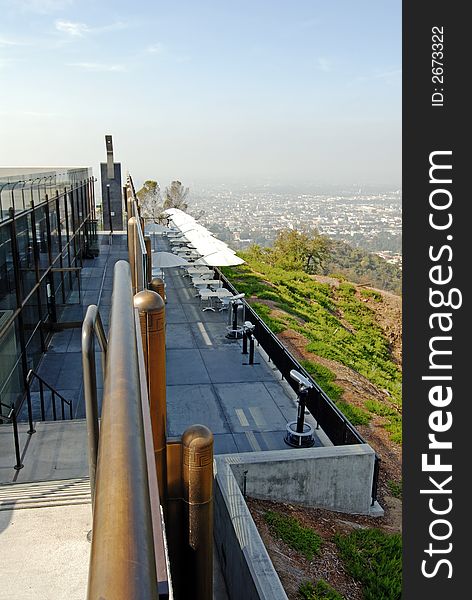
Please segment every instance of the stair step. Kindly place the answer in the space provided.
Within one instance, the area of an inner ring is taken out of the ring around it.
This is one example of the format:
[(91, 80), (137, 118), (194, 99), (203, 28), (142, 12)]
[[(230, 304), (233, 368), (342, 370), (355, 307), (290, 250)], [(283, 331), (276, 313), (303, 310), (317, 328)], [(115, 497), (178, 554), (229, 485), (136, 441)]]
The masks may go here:
[(0, 484), (0, 494), (3, 492), (10, 492), (14, 489), (16, 492), (46, 489), (52, 490), (84, 486), (84, 487), (89, 485), (89, 477), (83, 477), (81, 478), (76, 478), (57, 480), (51, 480), (27, 482)]
[(72, 479), (14, 484), (6, 484), (0, 485), (0, 510), (7, 510), (23, 508), (35, 508), (90, 503), (91, 500), (89, 478)]
[(91, 503), (90, 497), (86, 498), (72, 500), (71, 499), (62, 501), (52, 499), (48, 501), (40, 501), (33, 503), (28, 504), (20, 502), (13, 503), (9, 504), (0, 504), (0, 512), (4, 511), (45, 508), (50, 508), (60, 506), (67, 506), (89, 504)]

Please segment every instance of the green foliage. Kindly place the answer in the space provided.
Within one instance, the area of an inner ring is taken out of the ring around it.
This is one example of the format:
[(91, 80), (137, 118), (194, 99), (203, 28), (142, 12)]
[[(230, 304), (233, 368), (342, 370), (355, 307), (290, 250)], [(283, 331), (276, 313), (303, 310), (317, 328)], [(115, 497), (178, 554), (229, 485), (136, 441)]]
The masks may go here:
[(365, 408), (371, 413), (388, 419), (387, 423), (382, 426), (390, 433), (391, 440), (397, 443), (402, 443), (402, 427), (401, 416), (395, 409), (388, 405), (373, 399), (369, 399), (364, 404)]
[[(375, 299), (376, 292), (362, 290), (360, 295), (356, 287), (349, 282), (341, 281), (338, 287), (319, 282), (312, 276), (301, 270), (284, 268), (269, 259), (270, 252), (255, 246), (249, 251), (239, 254), (248, 262), (243, 266), (222, 269), (238, 290), (253, 298), (270, 300), (275, 308), (285, 311), (286, 316), (274, 315), (272, 308), (257, 301), (253, 303), (255, 310), (275, 333), (280, 333), (289, 327), (304, 336), (308, 341), (306, 350), (322, 357), (336, 361), (352, 369), (366, 378), (380, 389), (389, 390), (391, 404), (401, 406), (401, 371), (392, 359), (389, 341), (377, 322), (372, 308), (361, 299), (366, 294)], [(305, 366), (326, 393), (339, 407), (354, 424), (367, 424), (371, 415), (366, 411), (341, 402), (342, 389), (335, 384), (333, 374), (316, 366)], [(401, 416), (393, 410), (386, 415), (388, 422), (384, 426), (390, 433), (393, 441), (401, 442)], [(375, 404), (367, 404), (366, 409), (375, 414), (387, 410)]]
[(267, 305), (253, 302), (252, 307), (268, 326), (275, 334), (280, 333), (286, 329), (286, 325), (280, 320), (275, 318), (270, 317), (271, 309)]
[(301, 232), (297, 230), (289, 229), (279, 231), (273, 245), (272, 251), (266, 253), (266, 258), (269, 263), (285, 268), (295, 270), (302, 270), (308, 273), (315, 273), (320, 272), (324, 261), (329, 255), (330, 240), (324, 236), (322, 236), (317, 232)]
[(297, 519), (279, 512), (272, 511), (268, 511), (264, 514), (264, 518), (268, 525), (273, 535), (280, 539), (290, 547), (304, 555), (307, 560), (311, 561), (314, 555), (318, 554), (322, 543), (322, 538), (312, 528), (308, 527), (302, 526)]
[(339, 401), (335, 403), (337, 406), (345, 416), (354, 426), (363, 425), (367, 425), (370, 420), (370, 415), (365, 411), (361, 408), (351, 404), (344, 402)]
[(388, 534), (376, 529), (356, 530), (348, 535), (336, 535), (334, 539), (347, 571), (352, 577), (363, 584), (364, 600), (399, 600), (401, 596), (402, 548), (402, 542), (400, 534)]
[(402, 444), (402, 422), (400, 414), (390, 418), (389, 423), (384, 426), (386, 430), (390, 433), (390, 437), (395, 443)]
[(300, 586), (299, 591), (302, 600), (344, 600), (342, 595), (338, 593), (335, 589), (322, 579), (321, 579), (315, 584), (309, 582), (305, 582)]
[(147, 195), (155, 196), (159, 194), (160, 189), (157, 181), (151, 180), (146, 180), (143, 185), (143, 187), (135, 194), (141, 202)]
[(353, 246), (345, 242), (331, 240), (330, 254), (325, 263), (325, 273), (333, 273), (340, 274), (349, 280), (361, 284), (366, 284), (396, 293), (401, 293), (402, 277), (402, 273), (399, 267), (388, 262), (379, 256)]
[(365, 297), (365, 298), (374, 300), (376, 302), (381, 302), (382, 300), (382, 295), (379, 293), (373, 290), (367, 289), (362, 289), (360, 293), (361, 293), (361, 296)]
[(342, 397), (343, 389), (334, 383), (335, 375), (326, 367), (308, 360), (301, 360), (300, 363), (305, 369), (314, 379), (316, 382), (330, 398), (331, 400), (336, 401)]
[(171, 182), (170, 186), (165, 188), (163, 209), (176, 208), (186, 212), (188, 205), (186, 199), (189, 193), (189, 187), (185, 188), (180, 181), (175, 180)]
[(257, 292), (257, 297), (260, 299), (264, 299), (273, 301), (277, 301), (279, 300), (279, 296), (274, 292), (265, 290), (261, 292)]
[(387, 405), (373, 399), (369, 399), (364, 404), (365, 408), (370, 412), (375, 414), (379, 416), (395, 416), (397, 415), (396, 411)]
[(389, 480), (387, 483), (390, 493), (392, 496), (401, 500), (402, 498), (402, 479), (398, 482), (393, 480)]
[(141, 216), (148, 221), (158, 221), (163, 219), (162, 206), (159, 183), (153, 180), (146, 180), (144, 183), (142, 188), (136, 193), (141, 209)]

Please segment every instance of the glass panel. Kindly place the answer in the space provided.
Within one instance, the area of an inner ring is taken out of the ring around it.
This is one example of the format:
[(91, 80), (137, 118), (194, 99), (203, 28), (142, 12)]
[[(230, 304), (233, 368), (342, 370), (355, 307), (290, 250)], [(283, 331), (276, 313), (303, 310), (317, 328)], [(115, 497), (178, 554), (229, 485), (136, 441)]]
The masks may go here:
[(38, 246), (39, 252), (39, 262), (41, 270), (45, 270), (49, 265), (49, 261), (47, 241), (47, 227), (46, 222), (45, 207), (39, 207), (35, 209), (36, 231), (36, 238)]
[(20, 267), (20, 276), (22, 284), (23, 294), (23, 298), (31, 291), (36, 282), (36, 274), (35, 270), (31, 220), (31, 215), (26, 215), (15, 220)]
[[(18, 401), (21, 396), (22, 388), (22, 370), (19, 362), (20, 352), (20, 345), (17, 336), (15, 324), (11, 324), (0, 339), (0, 402), (8, 406), (12, 406)], [(0, 322), (10, 319), (14, 311), (0, 311)], [(0, 410), (0, 415), (9, 411), (3, 406)]]
[(23, 318), (25, 340), (27, 346), (29, 343), (29, 339), (33, 336), (34, 332), (38, 326), (41, 319), (40, 311), (39, 309), (37, 295), (33, 294), (32, 296), (25, 305), (22, 312)]
[[(49, 209), (49, 214), (51, 237), (51, 244), (52, 256), (53, 262), (59, 254), (59, 240), (58, 225), (56, 209), (56, 204), (55, 200), (48, 203)], [(55, 266), (59, 266), (57, 263)]]
[[(61, 231), (63, 238), (65, 239), (66, 228), (65, 207), (66, 199), (64, 195), (62, 194), (59, 199), (59, 205), (60, 221)], [(64, 240), (63, 241), (63, 246), (64, 244)]]
[(10, 206), (14, 206), (16, 212), (22, 211), (26, 208), (25, 203), (25, 198), (24, 185), (25, 184), (21, 183), (16, 186), (14, 186), (11, 192), (11, 199)]
[(28, 369), (36, 369), (39, 364), (42, 354), (41, 331), (39, 326), (34, 332), (29, 341), (26, 348), (27, 359)]
[(10, 225), (7, 224), (0, 227), (0, 308), (7, 309), (16, 308), (15, 277), (14, 279), (13, 263), (11, 247), (11, 233)]

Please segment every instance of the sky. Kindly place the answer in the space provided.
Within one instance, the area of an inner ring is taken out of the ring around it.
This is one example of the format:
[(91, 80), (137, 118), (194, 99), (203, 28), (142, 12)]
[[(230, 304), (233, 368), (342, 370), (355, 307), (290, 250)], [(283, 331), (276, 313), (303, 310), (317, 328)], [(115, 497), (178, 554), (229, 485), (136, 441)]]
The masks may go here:
[(0, 0), (0, 166), (90, 165), (98, 177), (98, 163), (105, 160), (105, 134), (113, 134), (115, 157), (136, 180), (155, 179), (165, 185), (174, 178), (189, 184), (212, 182), (352, 184), (401, 185), (401, 0), (202, 0), (176, 1), (82, 0)]

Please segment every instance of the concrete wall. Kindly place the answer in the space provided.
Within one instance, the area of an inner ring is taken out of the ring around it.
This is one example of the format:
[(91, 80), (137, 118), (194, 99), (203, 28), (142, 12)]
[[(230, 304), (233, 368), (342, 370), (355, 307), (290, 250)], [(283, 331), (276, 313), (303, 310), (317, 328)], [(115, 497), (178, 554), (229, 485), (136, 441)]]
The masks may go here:
[(246, 494), (252, 497), (324, 508), (349, 513), (382, 515), (383, 511), (379, 505), (371, 508), (371, 492), (375, 453), (368, 444), (328, 447), (221, 455), (215, 457), (214, 528), (215, 543), (231, 600), (287, 600), (286, 595), (251, 516), (242, 493), (245, 478)]
[(214, 495), (214, 539), (219, 558), (221, 568), (231, 600), (287, 600), (287, 597), (248, 509), (229, 464), (217, 458)]
[(375, 454), (368, 444), (326, 447), (226, 455), (239, 486), (242, 490), (244, 475), (246, 470), (246, 494), (252, 497), (277, 501), (290, 502), (354, 514), (372, 514), (371, 505), (371, 493)]

